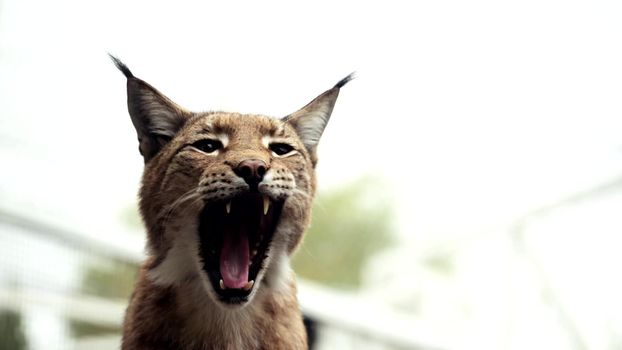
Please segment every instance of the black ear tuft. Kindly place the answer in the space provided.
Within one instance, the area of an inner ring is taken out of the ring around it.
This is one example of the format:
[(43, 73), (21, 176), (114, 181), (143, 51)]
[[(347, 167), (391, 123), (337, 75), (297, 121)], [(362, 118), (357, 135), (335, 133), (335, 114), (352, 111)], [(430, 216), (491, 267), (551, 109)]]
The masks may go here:
[(176, 104), (149, 84), (134, 76), (126, 65), (113, 55), (108, 54), (115, 65), (127, 78), (127, 99), (128, 109), (132, 123), (136, 130), (139, 143), (139, 149), (146, 162), (155, 156), (176, 134), (183, 126), (192, 114)]
[(338, 82), (334, 87), (336, 88), (340, 88), (347, 84), (347, 83), (355, 78), (356, 78), (356, 76), (355, 72), (353, 72)]
[(123, 62), (114, 56), (112, 54), (108, 53), (109, 56), (115, 65), (128, 79), (134, 77), (130, 70), (129, 69)]
[(289, 124), (294, 128), (302, 142), (309, 152), (313, 163), (317, 162), (316, 148), (322, 134), (329, 120), (341, 88), (351, 80), (354, 79), (354, 72), (338, 82), (334, 87), (326, 91), (317, 97), (301, 109), (281, 119)]

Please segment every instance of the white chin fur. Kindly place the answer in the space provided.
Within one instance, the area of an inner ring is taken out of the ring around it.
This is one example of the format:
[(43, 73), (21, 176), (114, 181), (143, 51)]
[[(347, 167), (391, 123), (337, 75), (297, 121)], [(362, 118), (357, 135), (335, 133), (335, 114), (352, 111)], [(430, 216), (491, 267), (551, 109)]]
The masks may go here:
[(267, 282), (271, 289), (275, 292), (280, 292), (285, 290), (289, 288), (289, 283), (292, 277), (292, 272), (289, 261), (289, 258), (285, 252), (281, 251), (282, 252), (277, 253), (275, 257), (267, 270), (265, 277)]

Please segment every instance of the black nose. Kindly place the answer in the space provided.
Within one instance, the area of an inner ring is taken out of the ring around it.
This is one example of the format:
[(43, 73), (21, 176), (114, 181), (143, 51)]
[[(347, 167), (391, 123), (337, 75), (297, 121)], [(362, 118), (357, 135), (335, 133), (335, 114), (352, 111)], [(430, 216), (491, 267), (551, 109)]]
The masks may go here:
[(267, 166), (265, 162), (261, 160), (255, 159), (248, 159), (239, 163), (237, 167), (233, 170), (236, 174), (244, 179), (251, 187), (256, 189), (256, 187), (262, 180), (267, 170)]

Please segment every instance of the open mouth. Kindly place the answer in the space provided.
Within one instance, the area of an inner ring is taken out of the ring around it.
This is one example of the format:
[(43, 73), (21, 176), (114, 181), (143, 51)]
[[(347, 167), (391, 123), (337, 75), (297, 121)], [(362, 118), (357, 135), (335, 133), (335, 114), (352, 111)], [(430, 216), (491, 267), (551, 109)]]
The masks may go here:
[(200, 252), (203, 263), (203, 268), (220, 300), (226, 303), (233, 304), (246, 302), (253, 289), (257, 276), (263, 267), (263, 263), (269, 252), (269, 247), (281, 213), (283, 203), (270, 200), (267, 196), (255, 193), (247, 193), (228, 200), (206, 204), (200, 215), (199, 221)]

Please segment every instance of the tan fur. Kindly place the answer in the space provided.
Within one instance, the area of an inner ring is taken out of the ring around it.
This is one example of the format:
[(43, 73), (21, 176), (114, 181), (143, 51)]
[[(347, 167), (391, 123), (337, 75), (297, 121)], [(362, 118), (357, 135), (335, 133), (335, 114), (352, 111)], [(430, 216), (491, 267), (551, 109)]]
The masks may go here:
[[(128, 105), (139, 139), (141, 152), (145, 158), (145, 167), (140, 194), (140, 211), (147, 229), (149, 257), (142, 267), (125, 318), (122, 350), (162, 349), (306, 349), (306, 336), (296, 296), (295, 280), (287, 259), (298, 247), (309, 224), (312, 200), (316, 190), (315, 163), (317, 142), (326, 124), (342, 83), (323, 94), (299, 111), (283, 119), (223, 112), (191, 113), (176, 105), (142, 80), (135, 78), (124, 65), (115, 59), (117, 65), (128, 78)], [(268, 169), (257, 190), (273, 200), (284, 201), (282, 212), (269, 249), (248, 301), (244, 305), (233, 306), (220, 303), (201, 266), (201, 259), (198, 253), (198, 218), (205, 203), (231, 197), (248, 191), (248, 186), (233, 170), (241, 161), (255, 159), (265, 162)], [(206, 138), (221, 140), (225, 147), (211, 154), (200, 151), (192, 144)], [(295, 150), (292, 154), (280, 156), (268, 149), (270, 142), (281, 142), (293, 146)]]

